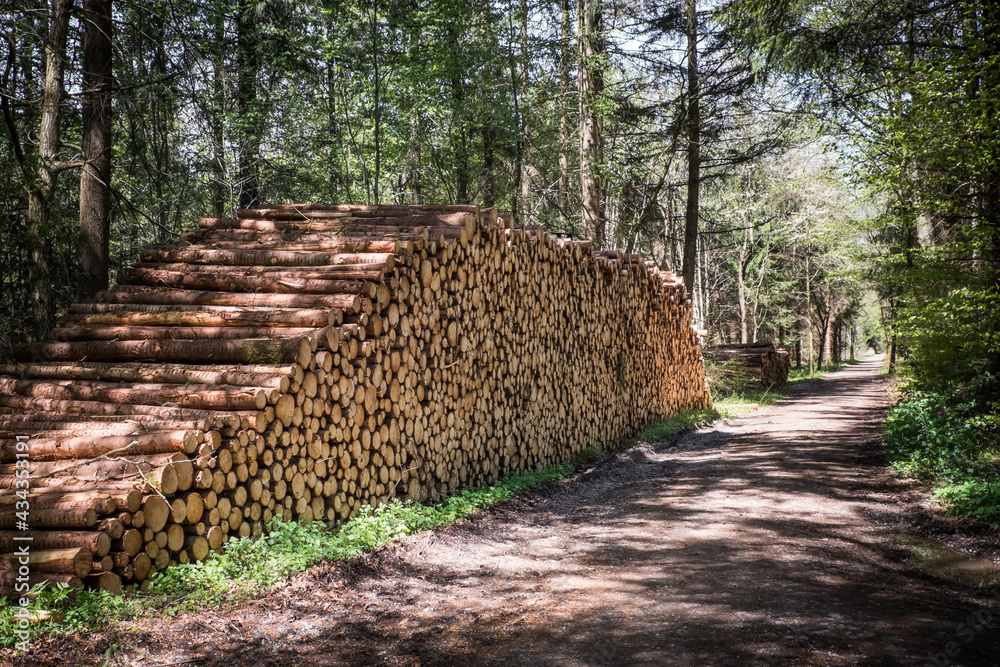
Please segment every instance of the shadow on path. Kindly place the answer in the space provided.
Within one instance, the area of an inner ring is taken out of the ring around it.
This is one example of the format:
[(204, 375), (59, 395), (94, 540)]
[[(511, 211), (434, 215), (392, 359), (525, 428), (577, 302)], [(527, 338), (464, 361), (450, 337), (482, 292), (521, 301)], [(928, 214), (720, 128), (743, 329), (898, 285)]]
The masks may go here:
[(871, 359), (820, 379), (794, 386), (785, 401), (745, 419), (723, 422), (675, 442), (637, 446), (551, 490), (515, 504), (471, 524), (415, 536), (368, 559), (372, 572), (347, 585), (330, 569), (318, 568), (268, 600), (175, 622), (191, 643), (175, 647), (153, 628), (107, 637), (108, 643), (122, 642), (132, 659), (199, 665), (916, 665), (937, 664), (996, 665), (1000, 659), (1000, 593), (960, 587), (910, 569), (892, 531), (903, 488), (880, 468), (880, 426), (885, 410), (885, 381), (877, 375), (878, 359)]

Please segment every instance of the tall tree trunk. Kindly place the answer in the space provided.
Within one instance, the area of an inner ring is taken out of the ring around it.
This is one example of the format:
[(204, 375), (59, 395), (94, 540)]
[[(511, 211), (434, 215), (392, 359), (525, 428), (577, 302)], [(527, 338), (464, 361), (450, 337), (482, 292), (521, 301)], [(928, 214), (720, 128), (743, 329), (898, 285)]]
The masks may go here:
[(408, 172), (409, 200), (411, 204), (421, 204), (421, 177), (420, 173), (422, 166), (421, 139), (421, 125), (418, 105), (414, 104), (410, 112), (410, 121), (409, 125), (410, 135), (408, 154), (409, 165)]
[(238, 116), (237, 125), (239, 132), (237, 136), (239, 208), (250, 208), (259, 201), (259, 168), (260, 148), (264, 125), (262, 111), (258, 102), (258, 77), (261, 69), (260, 34), (256, 4), (253, 0), (242, 0), (237, 13), (237, 80), (236, 103)]
[(743, 238), (738, 255), (737, 272), (738, 295), (740, 322), (740, 343), (744, 344), (748, 343), (748, 324), (746, 278), (746, 271), (750, 254), (748, 229), (745, 217), (741, 217), (743, 225)]
[(225, 38), (225, 18), (220, 10), (216, 11), (213, 24), (215, 42), (213, 53), (213, 73), (211, 110), (208, 115), (212, 144), (212, 160), (211, 171), (213, 176), (210, 188), (212, 215), (219, 218), (224, 217), (226, 212), (226, 206), (230, 198), (225, 188), (226, 178), (226, 169), (224, 121), (223, 122), (226, 100), (224, 85), (226, 73), (223, 57)]
[(29, 189), (27, 222), (31, 247), (28, 282), (33, 305), (32, 318), (32, 330), (36, 339), (44, 339), (52, 325), (54, 310), (51, 282), (50, 202), (54, 192), (59, 171), (60, 131), (61, 109), (64, 96), (64, 74), (71, 0), (51, 0), (48, 38), (45, 48), (45, 72), (42, 88), (42, 107), (38, 140), (38, 161), (35, 171), (34, 182)]
[[(423, 159), (422, 148), (423, 129), (421, 115), (421, 102), (422, 92), (419, 88), (420, 84), (413, 80), (407, 91), (409, 97), (408, 122), (408, 144), (406, 162), (406, 180), (405, 186), (408, 191), (408, 201), (412, 204), (422, 204), (422, 184), (421, 175)], [(405, 34), (405, 50), (410, 53), (418, 53), (424, 50), (422, 26), (415, 20)]]
[[(811, 311), (812, 306), (811, 301), (811, 291), (810, 257), (808, 248), (807, 246), (805, 261), (806, 295), (805, 302), (805, 313), (804, 318), (808, 336), (808, 347), (809, 377), (813, 376), (815, 369), (814, 344)], [(809, 235), (807, 218), (806, 227), (806, 238), (808, 243)]]
[[(157, 198), (156, 208), (159, 225), (157, 233), (157, 242), (168, 242), (172, 239), (169, 231), (172, 225), (177, 232), (180, 208), (169, 194), (173, 182), (178, 176), (173, 167), (173, 135), (177, 120), (176, 104), (171, 84), (167, 83), (159, 89), (160, 93), (155, 95), (155, 119), (154, 128), (156, 132), (154, 150), (156, 174), (153, 183)], [(157, 79), (166, 80), (169, 75), (169, 58), (166, 45), (166, 19), (162, 9), (155, 12), (152, 18), (151, 35), (154, 53), (152, 70)]]
[(665, 217), (666, 223), (667, 242), (669, 245), (670, 264), (669, 271), (676, 273), (680, 264), (677, 239), (678, 237), (677, 228), (675, 217), (675, 188), (671, 186), (668, 189), (666, 213)]
[(483, 180), (482, 191), (482, 206), (489, 207), (496, 205), (496, 194), (495, 175), (496, 132), (491, 123), (487, 122), (481, 128), (483, 155), (483, 161), (482, 176)]
[(532, 224), (531, 214), (532, 210), (532, 197), (533, 193), (530, 162), (532, 157), (531, 151), (532, 131), (529, 115), (530, 106), (527, 102), (527, 93), (529, 89), (529, 66), (530, 58), (528, 40), (528, 13), (527, 0), (520, 0), (519, 10), (520, 46), (520, 91), (522, 125), (521, 138), (520, 177), (520, 207), (522, 219), (525, 224)]
[[(464, 74), (462, 62), (457, 58), (453, 62), (450, 80), (453, 122), (455, 128), (457, 144), (453, 148), (455, 159), (456, 198), (458, 203), (469, 203), (471, 172), (469, 161), (469, 153), (466, 117), (467, 116)], [(453, 53), (457, 56), (461, 54), (457, 30), (454, 24), (449, 23), (447, 30), (448, 39), (453, 48)]]
[(822, 333), (819, 354), (819, 360), (820, 368), (831, 365), (832, 341), (832, 307), (821, 320), (822, 328)]
[(710, 297), (709, 280), (708, 260), (704, 252), (704, 241), (700, 240), (697, 242), (701, 245), (700, 252), (696, 254), (698, 269), (697, 268), (698, 275), (697, 284), (698, 288), (695, 300), (697, 307), (698, 315), (697, 319), (700, 328), (707, 329), (710, 316), (709, 311), (711, 307)]
[(699, 224), (700, 148), (700, 91), (698, 71), (698, 53), (697, 49), (698, 31), (696, 0), (685, 0), (687, 17), (687, 69), (688, 81), (687, 104), (688, 150), (688, 174), (683, 265), (682, 273), (685, 285), (690, 295), (693, 288)]
[(566, 100), (570, 93), (570, 74), (572, 51), (570, 47), (571, 33), (571, 25), (570, 4), (569, 0), (561, 0), (561, 15), (560, 40), (561, 50), (559, 68), (560, 96), (559, 136), (560, 140), (558, 197), (559, 219), (564, 229), (566, 222), (570, 217), (575, 220), (575, 216), (569, 216), (569, 199), (570, 183), (568, 151), (570, 140), (570, 122), (568, 110), (568, 105)]
[(600, 249), (605, 246), (605, 205), (603, 187), (603, 123), (597, 108), (598, 100), (603, 93), (604, 81), (603, 73), (605, 50), (602, 0), (579, 0), (579, 48), (580, 54), (578, 70), (580, 145), (580, 166), (582, 217), (585, 228), (593, 230), (593, 241), (595, 248)]
[(831, 327), (832, 330), (830, 336), (831, 343), (830, 352), (830, 358), (832, 363), (839, 363), (841, 360), (841, 350), (842, 344), (841, 340), (842, 330), (842, 323), (839, 316), (833, 320)]
[(381, 176), (382, 142), (382, 91), (383, 85), (380, 53), (378, 15), (378, 0), (371, 0), (368, 4), (371, 12), (370, 27), (373, 86), (372, 96), (373, 102), (374, 134), (374, 179), (372, 189), (373, 196), (370, 203), (375, 204), (381, 203), (381, 190), (380, 186)]
[(111, 193), (110, 189), (112, 142), (112, 23), (111, 0), (84, 0), (82, 20), (84, 24), (83, 54), (82, 154), (84, 162), (80, 182), (80, 275), (78, 281), (78, 298), (88, 302), (98, 292), (108, 288)]

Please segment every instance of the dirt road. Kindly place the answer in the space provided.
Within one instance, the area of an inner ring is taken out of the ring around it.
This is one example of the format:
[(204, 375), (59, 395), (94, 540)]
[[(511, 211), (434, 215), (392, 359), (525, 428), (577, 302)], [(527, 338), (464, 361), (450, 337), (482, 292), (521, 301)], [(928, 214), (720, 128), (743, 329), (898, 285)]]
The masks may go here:
[(888, 477), (881, 462), (879, 436), (885, 405), (885, 381), (877, 375), (878, 359), (870, 359), (818, 380), (795, 386), (786, 400), (749, 418), (721, 423), (672, 443), (638, 446), (564, 483), (464, 525), (413, 537), (349, 567), (319, 567), (266, 599), (179, 618), (126, 623), (95, 636), (39, 642), (33, 664), (70, 664), (110, 657), (109, 664), (180, 665), (851, 665), (1000, 664), (1000, 592), (958, 584), (924, 570), (902, 538), (927, 534), (984, 557), (973, 565), (990, 571), (998, 555), (995, 535), (931, 513), (905, 485)]

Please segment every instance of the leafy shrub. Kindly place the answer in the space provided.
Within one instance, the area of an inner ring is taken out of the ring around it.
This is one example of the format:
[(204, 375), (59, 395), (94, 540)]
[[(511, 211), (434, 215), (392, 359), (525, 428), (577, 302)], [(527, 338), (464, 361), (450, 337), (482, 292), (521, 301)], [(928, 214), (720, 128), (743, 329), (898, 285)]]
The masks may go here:
[(891, 462), (901, 473), (940, 483), (935, 495), (945, 501), (953, 511), (978, 517), (1000, 526), (1000, 421), (996, 396), (1000, 385), (992, 375), (983, 373), (971, 381), (963, 384), (928, 383), (912, 385), (906, 390), (898, 404), (889, 411), (885, 425), (888, 454)]
[(1000, 526), (1000, 482), (994, 479), (990, 480), (968, 481), (956, 484), (947, 483), (938, 488), (935, 492), (935, 497), (944, 500), (954, 512), (975, 517), (996, 526)]

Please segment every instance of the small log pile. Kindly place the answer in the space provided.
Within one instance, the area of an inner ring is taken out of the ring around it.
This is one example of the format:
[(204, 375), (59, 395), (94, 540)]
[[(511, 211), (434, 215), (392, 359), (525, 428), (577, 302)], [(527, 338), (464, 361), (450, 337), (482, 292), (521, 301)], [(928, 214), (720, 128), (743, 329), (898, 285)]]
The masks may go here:
[(752, 388), (763, 389), (773, 389), (782, 387), (786, 384), (790, 367), (790, 357), (785, 349), (776, 349), (772, 342), (759, 342), (757, 343), (724, 345), (704, 348), (704, 357), (723, 365), (723, 372), (732, 376), (739, 375), (736, 380), (744, 379), (749, 382)]
[(73, 305), (46, 342), (18, 346), (17, 363), (0, 368), (0, 595), (12, 590), (22, 574), (17, 556), (20, 545), (30, 544), (29, 583), (44, 580), (119, 590), (171, 565), (202, 560), (230, 537), (259, 536), (272, 518), (339, 521), (394, 496), (427, 502), (517, 472), (556, 464), (592, 445), (611, 446), (665, 415), (709, 404), (701, 358), (681, 280), (636, 255), (592, 251), (588, 242), (555, 238), (473, 206), (280, 206), (240, 211), (236, 219), (204, 219), (178, 243), (145, 248), (137, 265), (120, 271), (116, 287), (90, 303)]

